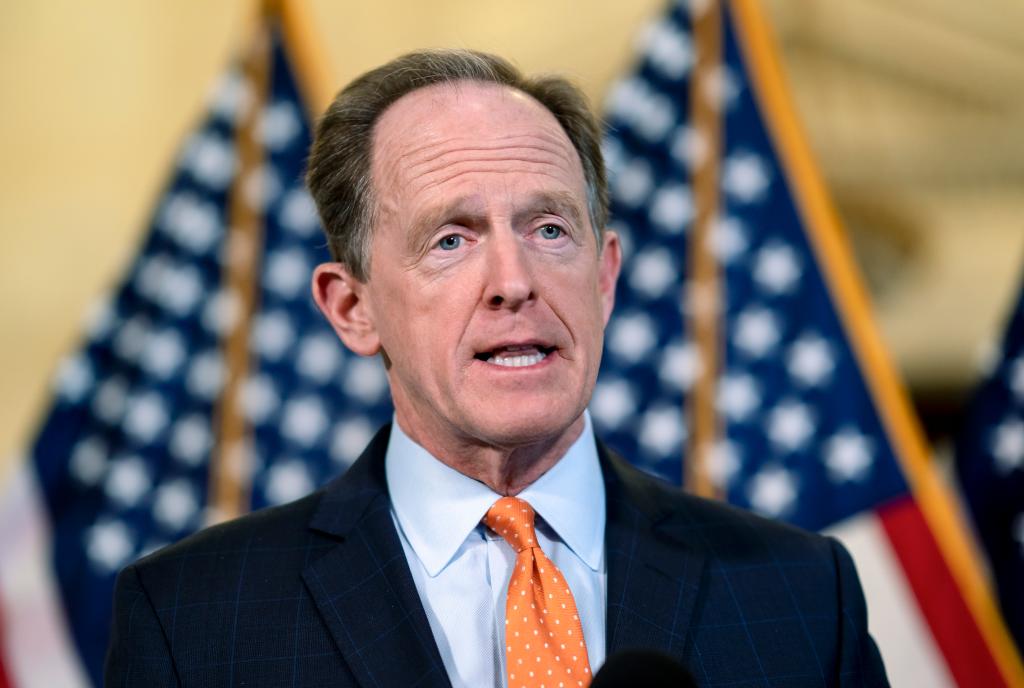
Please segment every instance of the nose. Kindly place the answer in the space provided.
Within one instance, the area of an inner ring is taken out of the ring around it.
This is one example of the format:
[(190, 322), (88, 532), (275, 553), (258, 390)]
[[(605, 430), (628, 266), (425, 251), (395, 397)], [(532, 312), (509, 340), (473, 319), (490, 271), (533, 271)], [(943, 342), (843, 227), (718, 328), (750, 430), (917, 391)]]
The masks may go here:
[(488, 249), (486, 284), (484, 294), (484, 300), (492, 309), (505, 308), (515, 310), (534, 298), (534, 286), (529, 263), (524, 248), (513, 234), (503, 234), (490, 242)]

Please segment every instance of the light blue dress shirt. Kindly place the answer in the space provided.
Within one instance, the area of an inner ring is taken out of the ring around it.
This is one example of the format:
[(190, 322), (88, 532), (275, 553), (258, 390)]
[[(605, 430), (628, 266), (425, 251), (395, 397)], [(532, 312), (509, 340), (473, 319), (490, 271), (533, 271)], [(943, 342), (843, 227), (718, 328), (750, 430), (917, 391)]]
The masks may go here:
[[(487, 486), (443, 464), (409, 438), (395, 421), (386, 454), (386, 476), (392, 502), (392, 512), (410, 569), (451, 683), (455, 687), (505, 686), (504, 620), (507, 589), (516, 554), (507, 543), (480, 523), (488, 508), (501, 497)], [(605, 494), (590, 418), (585, 413), (585, 429), (557, 464), (517, 496), (531, 504), (537, 514), (536, 529), (540, 546), (568, 580), (579, 612), (592, 672), (596, 672), (605, 659), (606, 569), (604, 546)]]

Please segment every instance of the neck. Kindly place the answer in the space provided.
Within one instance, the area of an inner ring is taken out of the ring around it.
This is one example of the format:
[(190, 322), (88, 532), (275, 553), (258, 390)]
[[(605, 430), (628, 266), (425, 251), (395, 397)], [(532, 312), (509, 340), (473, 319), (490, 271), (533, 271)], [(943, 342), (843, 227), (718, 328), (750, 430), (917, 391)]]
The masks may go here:
[(582, 415), (556, 436), (532, 440), (527, 442), (502, 445), (467, 436), (438, 437), (435, 432), (428, 432), (410, 419), (396, 413), (397, 419), (404, 433), (439, 460), (457, 471), (486, 485), (496, 493), (506, 496), (515, 496), (538, 479), (559, 461), (581, 434), (586, 425)]

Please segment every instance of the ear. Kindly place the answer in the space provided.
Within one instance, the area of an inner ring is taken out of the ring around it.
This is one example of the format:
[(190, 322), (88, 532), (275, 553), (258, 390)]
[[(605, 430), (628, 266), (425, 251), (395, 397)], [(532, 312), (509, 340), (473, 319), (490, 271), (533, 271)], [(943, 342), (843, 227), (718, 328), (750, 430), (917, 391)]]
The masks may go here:
[(340, 263), (322, 263), (315, 268), (312, 279), (312, 295), (318, 307), (345, 345), (356, 354), (370, 356), (377, 354), (381, 348), (370, 305), (367, 299), (367, 285), (357, 279)]
[(615, 292), (621, 265), (621, 244), (617, 234), (613, 231), (606, 229), (603, 236), (603, 246), (599, 258), (599, 267), (598, 284), (602, 302), (604, 322), (606, 326), (609, 319), (615, 303)]

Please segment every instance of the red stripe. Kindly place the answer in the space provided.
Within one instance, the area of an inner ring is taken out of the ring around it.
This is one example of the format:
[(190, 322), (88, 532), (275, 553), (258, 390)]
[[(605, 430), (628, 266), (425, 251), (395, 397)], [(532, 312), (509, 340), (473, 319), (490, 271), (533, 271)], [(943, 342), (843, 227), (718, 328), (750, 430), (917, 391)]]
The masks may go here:
[[(5, 668), (4, 661), (4, 652), (5, 648), (4, 639), (3, 614), (0, 614), (0, 688), (13, 688), (13, 684), (9, 678), (9, 674)], [(2, 612), (2, 608), (0, 608), (0, 612)]]
[(1008, 686), (965, 601), (962, 594), (938, 547), (935, 537), (914, 500), (908, 497), (878, 509), (880, 519), (896, 556), (900, 562), (923, 614), (958, 686)]

